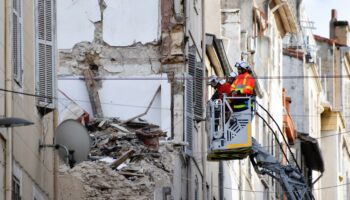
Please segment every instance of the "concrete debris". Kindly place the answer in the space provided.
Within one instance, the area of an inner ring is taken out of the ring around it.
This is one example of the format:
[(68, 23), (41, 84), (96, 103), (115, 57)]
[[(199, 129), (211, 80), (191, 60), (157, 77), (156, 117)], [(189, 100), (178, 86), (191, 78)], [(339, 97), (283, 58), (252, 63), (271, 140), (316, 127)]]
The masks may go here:
[(120, 131), (124, 132), (125, 133), (129, 133), (129, 131), (125, 128), (117, 124), (112, 123), (112, 124), (109, 125), (119, 130)]
[[(95, 119), (88, 124), (89, 133), (92, 139), (92, 145), (89, 157), (90, 160), (78, 164), (70, 169), (65, 165), (61, 165), (59, 173), (59, 189), (64, 191), (61, 191), (58, 199), (71, 199), (77, 195), (82, 199), (121, 199), (153, 200), (157, 195), (157, 191), (161, 191), (165, 187), (172, 187), (173, 171), (175, 156), (178, 152), (173, 147), (169, 147), (170, 143), (163, 145), (159, 145), (159, 139), (165, 135), (157, 126), (146, 123), (145, 121), (137, 120), (132, 121), (117, 128), (115, 125), (120, 122), (116, 119)], [(151, 145), (145, 144), (145, 138), (150, 138), (157, 143), (157, 148)], [(69, 190), (71, 188), (77, 188), (78, 194), (63, 190)], [(121, 127), (128, 132), (120, 130)], [(71, 187), (66, 184), (73, 184)]]

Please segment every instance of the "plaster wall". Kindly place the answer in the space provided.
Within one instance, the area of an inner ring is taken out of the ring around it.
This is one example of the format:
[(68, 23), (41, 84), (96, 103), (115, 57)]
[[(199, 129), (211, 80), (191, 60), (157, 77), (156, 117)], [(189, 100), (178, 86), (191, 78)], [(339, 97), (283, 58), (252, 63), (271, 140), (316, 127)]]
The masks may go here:
[[(286, 95), (291, 97), (292, 101), (290, 105), (290, 113), (294, 123), (296, 130), (299, 132), (307, 133), (307, 127), (305, 127), (305, 122), (309, 120), (305, 115), (305, 107), (308, 102), (304, 103), (304, 95), (302, 95), (304, 92), (304, 82), (299, 79), (285, 78), (283, 81), (283, 86), (286, 90)], [(303, 62), (298, 59), (284, 55), (283, 58), (283, 76), (298, 77), (302, 77), (304, 74), (303, 66)]]
[[(326, 187), (338, 185), (338, 171), (339, 165), (338, 167), (339, 160), (338, 153), (340, 145), (338, 142), (338, 137), (330, 136), (331, 137), (327, 137), (323, 138), (322, 143), (322, 154), (324, 159), (325, 169), (326, 169), (323, 176), (321, 180), (322, 187)], [(340, 197), (338, 193), (338, 188), (337, 187), (333, 187), (326, 190), (322, 190), (322, 199), (339, 199)], [(322, 136), (327, 136), (332, 135), (336, 133), (336, 131), (322, 131)]]
[(221, 23), (220, 25), (221, 17), (220, 13), (221, 7), (220, 0), (205, 0), (205, 24), (205, 32), (211, 34), (215, 34), (213, 35), (220, 36), (221, 34)]
[(68, 0), (57, 0), (57, 39), (58, 49), (70, 49), (77, 43), (83, 41), (88, 41), (92, 42), (94, 38), (94, 31), (95, 27), (93, 23), (101, 20), (101, 15), (98, 0), (78, 0), (74, 1)]
[(105, 0), (106, 4), (106, 8), (103, 14), (103, 37), (105, 42), (112, 46), (127, 46), (139, 42), (143, 43), (158, 42), (160, 35), (160, 0), (143, 0), (141, 4), (139, 0)]
[(129, 46), (138, 43), (146, 44), (147, 43), (157, 43), (160, 38), (160, 0), (145, 0), (142, 4), (135, 0), (105, 0), (101, 1), (97, 0), (79, 0), (75, 1), (67, 0), (57, 1), (58, 24), (57, 28), (58, 36), (58, 49), (72, 49), (75, 44), (85, 41), (90, 42), (96, 41), (97, 37), (110, 46)]
[[(145, 112), (155, 93), (156, 97), (147, 114), (141, 118), (158, 125), (165, 131), (170, 132), (170, 85), (167, 80), (167, 76), (163, 74), (164, 75), (158, 75), (139, 77), (125, 77), (121, 78), (117, 77), (107, 77), (101, 82), (102, 86), (98, 91), (104, 117), (116, 117), (123, 121)], [(60, 115), (60, 120), (64, 119), (63, 113), (70, 101), (62, 94), (65, 94), (72, 99), (93, 117), (93, 115), (88, 94), (84, 80), (80, 80), (76, 77), (61, 77), (58, 81), (59, 96), (57, 97), (62, 101), (59, 101), (58, 110)], [(160, 85), (161, 88), (157, 95), (156, 92)]]
[[(53, 198), (54, 186), (53, 171), (54, 173), (53, 157), (54, 153), (53, 149), (46, 149), (38, 150), (39, 143), (40, 141), (47, 144), (51, 144), (53, 140), (53, 132), (54, 126), (53, 121), (53, 113), (51, 112), (43, 116), (40, 115), (36, 106), (36, 98), (27, 95), (13, 94), (12, 103), (4, 106), (12, 106), (12, 116), (26, 119), (34, 123), (34, 125), (23, 127), (17, 127), (12, 129), (13, 143), (13, 159), (15, 163), (17, 163), (23, 174), (23, 182), (20, 184), (23, 190), (22, 197), (24, 199), (33, 199), (33, 186), (35, 185), (41, 190), (42, 190), (48, 199)], [(23, 3), (23, 58), (23, 83), (18, 84), (12, 80), (12, 90), (19, 92), (23, 92), (31, 94), (36, 94), (35, 86), (36, 84), (35, 72), (36, 68), (35, 59), (36, 55), (35, 26), (35, 0), (29, 0), (21, 3)], [(6, 51), (12, 52), (12, 48), (6, 45)], [(11, 38), (9, 34), (6, 38)], [(7, 12), (11, 12), (10, 8)]]
[[(5, 35), (6, 31), (0, 31), (0, 81), (0, 88), (5, 88), (5, 52), (6, 54)], [(6, 30), (5, 27), (5, 0), (0, 0), (0, 30)], [(4, 116), (5, 112), (5, 99), (4, 92), (0, 91), (0, 116)]]
[(2, 138), (0, 138), (0, 178), (0, 200), (4, 200), (5, 198), (5, 189), (4, 191), (5, 185), (5, 168), (6, 162), (5, 164), (6, 157), (6, 153), (5, 148), (6, 150), (6, 144), (4, 139)]
[(221, 32), (225, 46), (228, 59), (231, 66), (235, 71), (235, 69), (234, 64), (239, 61), (241, 60), (241, 50), (240, 46), (241, 42), (241, 26), (240, 17), (241, 15), (240, 10), (236, 9), (224, 9), (222, 10), (221, 11)]

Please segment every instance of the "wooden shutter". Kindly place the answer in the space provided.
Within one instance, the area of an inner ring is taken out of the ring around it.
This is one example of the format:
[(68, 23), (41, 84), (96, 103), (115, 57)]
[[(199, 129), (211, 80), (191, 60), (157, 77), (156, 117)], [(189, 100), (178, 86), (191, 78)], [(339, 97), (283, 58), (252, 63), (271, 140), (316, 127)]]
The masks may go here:
[(23, 36), (22, 29), (23, 31), (22, 10), (22, 0), (13, 0), (12, 13), (12, 53), (13, 77), (15, 81), (16, 82), (20, 85), (22, 85), (23, 62)]
[(185, 153), (188, 155), (192, 155), (193, 139), (193, 77), (190, 75), (185, 75), (185, 80), (184, 97), (185, 95), (184, 102), (184, 129), (184, 136), (185, 142), (189, 143), (187, 144), (189, 145), (185, 147)]
[(37, 98), (37, 106), (47, 108), (54, 109), (54, 78), (55, 56), (54, 52), (55, 40), (55, 34), (54, 30), (55, 24), (55, 0), (37, 0), (37, 13), (36, 17), (37, 29), (37, 73), (36, 77), (37, 87), (37, 93), (40, 97)]

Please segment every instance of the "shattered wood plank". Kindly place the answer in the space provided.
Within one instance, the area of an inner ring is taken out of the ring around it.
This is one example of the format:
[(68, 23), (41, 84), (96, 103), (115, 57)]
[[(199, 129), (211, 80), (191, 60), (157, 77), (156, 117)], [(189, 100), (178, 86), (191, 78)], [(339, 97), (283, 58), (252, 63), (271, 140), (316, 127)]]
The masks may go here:
[(113, 162), (112, 162), (110, 166), (111, 166), (112, 169), (116, 169), (119, 165), (126, 161), (129, 157), (135, 153), (135, 150), (132, 149), (128, 151), (123, 154), (117, 159)]
[(96, 84), (93, 77), (92, 71), (89, 69), (84, 69), (83, 72), (85, 79), (86, 86), (89, 94), (89, 97), (91, 104), (94, 116), (95, 117), (103, 117), (103, 114), (101, 104), (99, 97), (98, 90), (97, 92)]

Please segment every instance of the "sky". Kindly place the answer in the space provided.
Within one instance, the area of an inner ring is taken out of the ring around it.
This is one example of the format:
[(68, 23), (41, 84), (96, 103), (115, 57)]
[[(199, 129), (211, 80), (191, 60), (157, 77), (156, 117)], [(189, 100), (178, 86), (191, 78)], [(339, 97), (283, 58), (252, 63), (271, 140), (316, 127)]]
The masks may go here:
[(314, 22), (315, 30), (313, 30), (313, 33), (324, 37), (329, 37), (329, 23), (331, 16), (331, 12), (332, 8), (337, 10), (337, 15), (338, 15), (337, 19), (341, 21), (349, 21), (350, 23), (350, 0), (303, 0), (303, 2), (305, 6), (306, 11), (310, 21)]

